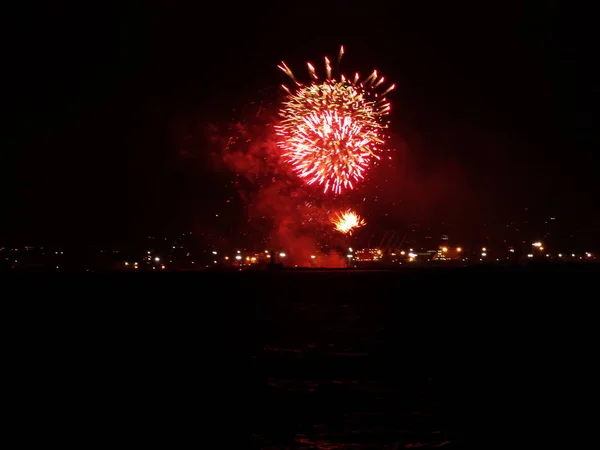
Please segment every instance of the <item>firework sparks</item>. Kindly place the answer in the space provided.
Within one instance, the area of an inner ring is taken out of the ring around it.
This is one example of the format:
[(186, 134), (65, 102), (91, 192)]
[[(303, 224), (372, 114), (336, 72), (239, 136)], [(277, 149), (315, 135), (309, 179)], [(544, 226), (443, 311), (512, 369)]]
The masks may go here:
[(334, 226), (335, 230), (340, 232), (344, 234), (352, 234), (352, 231), (358, 228), (365, 226), (366, 224), (365, 220), (361, 218), (358, 214), (351, 210), (348, 210), (343, 212), (339, 212), (333, 217), (331, 221)]
[[(385, 80), (375, 71), (361, 81), (359, 74), (355, 74), (353, 81), (342, 75), (337, 79), (333, 76), (330, 60), (325, 58), (325, 79), (320, 82), (315, 68), (311, 63), (307, 63), (312, 82), (307, 86), (299, 82), (284, 61), (278, 67), (291, 78), (295, 86), (292, 90), (283, 84), (287, 96), (279, 112), (281, 122), (277, 129), (283, 159), (291, 165), (296, 174), (309, 185), (316, 184), (323, 186), (323, 191), (339, 194), (344, 190), (350, 190), (363, 179), (371, 163), (380, 158), (379, 154), (384, 140), (383, 132), (387, 126), (386, 117), (392, 108), (384, 96), (395, 87), (391, 86), (381, 93), (376, 92)], [(338, 65), (344, 52), (342, 46), (338, 59)]]

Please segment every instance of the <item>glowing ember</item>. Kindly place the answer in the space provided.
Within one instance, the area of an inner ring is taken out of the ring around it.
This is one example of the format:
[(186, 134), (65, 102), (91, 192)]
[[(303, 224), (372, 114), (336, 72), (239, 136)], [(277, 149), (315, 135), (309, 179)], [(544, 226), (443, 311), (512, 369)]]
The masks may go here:
[[(356, 183), (364, 179), (366, 172), (373, 160), (377, 160), (384, 140), (383, 133), (388, 124), (384, 120), (391, 108), (384, 96), (395, 87), (393, 85), (378, 95), (377, 90), (385, 80), (378, 77), (377, 70), (361, 81), (358, 72), (352, 81), (341, 75), (339, 79), (332, 78), (330, 60), (325, 57), (326, 80), (319, 81), (313, 66), (308, 62), (309, 71), (314, 81), (308, 86), (298, 82), (284, 61), (278, 67), (294, 81), (296, 87), (293, 91), (283, 86), (288, 94), (279, 112), (281, 122), (277, 129), (283, 160), (290, 164), (297, 175), (310, 185), (316, 183), (323, 186), (324, 192), (339, 194), (344, 190), (353, 189)], [(338, 64), (343, 54), (343, 46), (339, 53)]]
[(337, 213), (331, 221), (334, 226), (335, 230), (340, 232), (344, 234), (351, 234), (353, 230), (365, 226), (366, 222), (357, 214), (353, 210), (348, 210), (348, 211)]

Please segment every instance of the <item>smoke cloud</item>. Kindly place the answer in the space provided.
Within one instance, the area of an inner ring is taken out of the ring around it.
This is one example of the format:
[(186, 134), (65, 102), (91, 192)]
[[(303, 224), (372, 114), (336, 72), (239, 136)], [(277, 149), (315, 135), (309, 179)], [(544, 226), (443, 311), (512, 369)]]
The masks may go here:
[(225, 127), (211, 126), (208, 130), (210, 140), (218, 148), (214, 158), (217, 165), (224, 165), (242, 179), (237, 184), (239, 194), (246, 204), (249, 223), (267, 224), (268, 232), (267, 240), (272, 250), (286, 252), (285, 264), (300, 267), (311, 266), (315, 264), (321, 267), (344, 267), (345, 261), (341, 255), (328, 249), (323, 253), (323, 241), (331, 233), (329, 219), (330, 211), (327, 207), (316, 202), (311, 191), (302, 186), (287, 166), (282, 164), (273, 125), (275, 118), (264, 111), (255, 116), (255, 120), (248, 122), (240, 122)]

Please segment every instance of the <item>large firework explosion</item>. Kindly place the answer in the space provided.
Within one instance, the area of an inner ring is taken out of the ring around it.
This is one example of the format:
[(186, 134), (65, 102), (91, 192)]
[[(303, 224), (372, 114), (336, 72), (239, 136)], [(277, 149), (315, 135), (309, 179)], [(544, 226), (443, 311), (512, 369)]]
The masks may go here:
[[(340, 194), (344, 190), (350, 190), (363, 179), (372, 161), (380, 158), (381, 146), (384, 142), (384, 131), (388, 124), (386, 119), (391, 107), (384, 96), (394, 88), (394, 84), (378, 94), (384, 80), (375, 70), (363, 80), (357, 72), (352, 80), (340, 74), (339, 79), (333, 77), (330, 60), (325, 56), (326, 79), (320, 81), (312, 64), (308, 63), (308, 68), (313, 81), (307, 85), (301, 84), (283, 61), (279, 67), (294, 81), (295, 88), (291, 90), (284, 85), (287, 95), (279, 112), (281, 122), (277, 129), (283, 159), (291, 165), (295, 173), (309, 185), (316, 183), (322, 186), (324, 193)], [(338, 65), (344, 52), (341, 46), (338, 61)]]

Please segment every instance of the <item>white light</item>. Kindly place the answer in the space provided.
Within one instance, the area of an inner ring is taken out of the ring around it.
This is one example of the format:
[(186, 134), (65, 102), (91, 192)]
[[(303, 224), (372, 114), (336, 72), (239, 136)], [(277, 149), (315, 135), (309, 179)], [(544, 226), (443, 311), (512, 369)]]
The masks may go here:
[(217, 264), (217, 261), (213, 261), (214, 264)]
[(241, 253), (238, 249), (237, 252), (239, 255)]
[(487, 253), (483, 252), (481, 254), (482, 258), (483, 257), (487, 256)]
[(238, 254), (235, 258), (237, 261), (238, 259), (238, 261), (242, 259), (243, 258), (239, 255)]
[(414, 253), (409, 253), (408, 257), (409, 256), (411, 258), (415, 258), (417, 255)]
[[(486, 252), (487, 251), (486, 247), (483, 247), (482, 250), (482, 252)], [(485, 256), (484, 254), (483, 256)]]
[(154, 260), (154, 261), (159, 262), (160, 260), (160, 258), (159, 257), (155, 257)]
[(286, 254), (282, 252), (278, 255), (282, 258), (286, 257)]
[(353, 248), (352, 250), (351, 246), (348, 250), (349, 252), (353, 252)]
[(533, 254), (528, 254), (527, 257), (529, 258), (533, 258)]
[(570, 255), (573, 257), (575, 257), (575, 254)]
[(152, 251), (147, 251), (147, 254), (150, 254), (151, 252)]
[(347, 255), (348, 258), (352, 258), (354, 256), (350, 254)]
[(213, 251), (212, 254), (215, 255), (218, 253), (215, 251)]
[(540, 242), (536, 242), (532, 244), (534, 247), (541, 247), (542, 245), (542, 243)]
[(315, 255), (311, 255), (311, 259), (315, 259), (317, 257)]
[(562, 254), (560, 253), (557, 255), (560, 257), (562, 257)]

